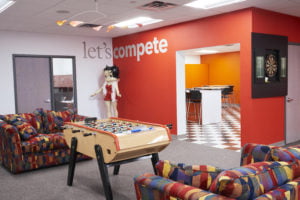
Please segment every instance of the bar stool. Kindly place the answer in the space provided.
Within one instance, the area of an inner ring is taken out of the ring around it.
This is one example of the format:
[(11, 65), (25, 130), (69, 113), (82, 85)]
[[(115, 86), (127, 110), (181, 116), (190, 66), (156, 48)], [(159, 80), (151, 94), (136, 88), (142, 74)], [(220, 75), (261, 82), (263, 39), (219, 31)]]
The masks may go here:
[[(190, 90), (189, 93), (188, 105), (187, 112), (187, 121), (190, 114), (193, 114), (195, 118), (199, 123), (200, 125), (201, 115), (201, 102), (202, 96), (200, 91), (198, 90)], [(193, 104), (194, 110), (194, 112), (190, 112), (191, 104)]]
[(233, 98), (232, 100), (233, 94), (233, 87), (234, 87), (233, 85), (229, 85), (229, 86), (223, 89), (222, 92), (222, 103), (229, 105), (231, 105), (232, 102), (233, 104)]

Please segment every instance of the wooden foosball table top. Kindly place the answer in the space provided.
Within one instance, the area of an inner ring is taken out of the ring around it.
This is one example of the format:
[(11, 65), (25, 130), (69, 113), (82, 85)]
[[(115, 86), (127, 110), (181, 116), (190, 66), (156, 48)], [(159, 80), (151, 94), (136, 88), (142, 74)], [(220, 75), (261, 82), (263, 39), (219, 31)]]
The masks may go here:
[(105, 163), (107, 163), (119, 161), (159, 152), (169, 145), (171, 138), (170, 132), (167, 126), (133, 120), (117, 118), (109, 118), (87, 123), (88, 122), (69, 122), (65, 123), (64, 136), (69, 146), (71, 146), (71, 141), (72, 137), (76, 137), (78, 141), (77, 147), (77, 151), (91, 157), (96, 158), (94, 147), (97, 144), (101, 146)]

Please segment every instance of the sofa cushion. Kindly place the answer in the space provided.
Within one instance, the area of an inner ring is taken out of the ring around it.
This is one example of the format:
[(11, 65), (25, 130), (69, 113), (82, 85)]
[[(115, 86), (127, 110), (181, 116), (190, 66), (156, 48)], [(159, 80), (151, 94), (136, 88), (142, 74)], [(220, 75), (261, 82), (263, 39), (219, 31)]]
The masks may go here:
[(272, 161), (271, 156), (271, 149), (277, 147), (274, 147), (266, 145), (250, 143), (245, 144), (242, 149), (241, 160), (240, 166), (241, 166), (256, 162), (268, 161)]
[(31, 124), (27, 122), (27, 120), (23, 118), (19, 115), (13, 115), (9, 117), (8, 120), (10, 124), (15, 126), (18, 130), (20, 136), (22, 140), (28, 140), (38, 134), (36, 130)]
[(180, 164), (176, 165), (171, 163), (167, 160), (163, 160), (165, 161), (159, 161), (156, 165), (157, 170), (159, 175), (165, 177), (165, 178), (169, 178), (177, 182), (178, 182), (199, 188), (206, 190), (208, 190), (212, 182), (223, 169), (222, 169), (208, 165), (189, 165), (185, 166), (184, 164)]
[(284, 184), (293, 178), (293, 173), (292, 168), (290, 163), (284, 162), (259, 162), (228, 170), (221, 172), (213, 182), (210, 189), (211, 192), (226, 196), (231, 198), (242, 199), (253, 199), (275, 188)]
[(300, 148), (293, 147), (289, 147), (287, 148), (282, 148), (272, 149), (271, 152), (272, 159), (276, 161), (284, 161), (288, 162), (300, 160)]
[(257, 200), (295, 200), (299, 199), (298, 194), (300, 184), (299, 180), (297, 181), (296, 181), (292, 180), (294, 181), (289, 181), (289, 182), (283, 185), (260, 196), (254, 199)]
[(36, 114), (30, 113), (21, 113), (23, 114), (19, 114), (22, 118), (26, 119), (26, 121), (32, 125), (37, 131), (39, 133), (43, 132), (42, 131), (42, 122), (40, 118), (39, 120), (39, 118), (34, 115)]
[(73, 119), (74, 113), (72, 110), (60, 111), (57, 112), (48, 110), (46, 112), (46, 116), (48, 123), (49, 124), (45, 124), (44, 129), (47, 132), (45, 133), (50, 133), (54, 132), (61, 131), (62, 127), (64, 124), (64, 122), (71, 122)]
[(62, 133), (56, 133), (54, 134), (39, 134), (36, 136), (26, 141), (21, 142), (22, 150), (25, 154), (26, 153), (43, 152), (41, 151), (50, 150), (67, 148), (67, 145)]

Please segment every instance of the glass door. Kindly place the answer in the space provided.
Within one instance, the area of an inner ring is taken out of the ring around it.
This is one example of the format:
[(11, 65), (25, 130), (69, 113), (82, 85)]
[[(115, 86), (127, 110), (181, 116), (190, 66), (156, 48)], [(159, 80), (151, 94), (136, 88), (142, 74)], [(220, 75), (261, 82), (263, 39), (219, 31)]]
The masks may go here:
[(32, 112), (37, 108), (42, 108), (46, 110), (51, 110), (60, 111), (68, 109), (76, 109), (77, 107), (76, 99), (75, 62), (75, 57), (45, 56), (19, 55), (13, 55), (14, 65), (15, 93), (16, 113), (28, 113)]
[(61, 58), (53, 57), (52, 60), (52, 77), (53, 83), (52, 92), (54, 101), (53, 102), (53, 107), (55, 111), (61, 110), (72, 109), (76, 108), (75, 87), (75, 80), (74, 82), (75, 76), (74, 59), (72, 58), (67, 58), (63, 57)]

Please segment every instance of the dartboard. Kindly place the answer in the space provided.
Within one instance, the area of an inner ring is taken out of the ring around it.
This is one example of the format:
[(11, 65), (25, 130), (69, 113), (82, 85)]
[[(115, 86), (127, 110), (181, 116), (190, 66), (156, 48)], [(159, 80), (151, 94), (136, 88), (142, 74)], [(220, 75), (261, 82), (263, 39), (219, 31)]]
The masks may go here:
[(267, 76), (271, 78), (272, 77), (274, 77), (277, 73), (278, 69), (278, 65), (276, 56), (273, 54), (268, 54), (266, 58), (265, 67), (265, 71)]

